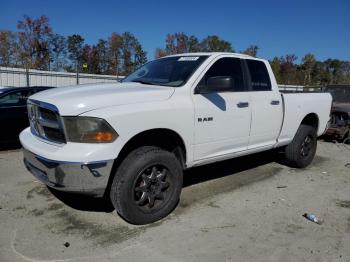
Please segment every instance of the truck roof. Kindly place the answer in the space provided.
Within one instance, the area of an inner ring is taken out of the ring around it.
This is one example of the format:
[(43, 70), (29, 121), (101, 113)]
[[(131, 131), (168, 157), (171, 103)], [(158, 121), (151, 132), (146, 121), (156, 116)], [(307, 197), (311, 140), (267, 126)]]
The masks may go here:
[(210, 56), (227, 55), (232, 55), (241, 58), (243, 57), (248, 58), (246, 57), (252, 58), (256, 58), (245, 54), (229, 52), (194, 52), (192, 53), (188, 53), (176, 54), (167, 56), (165, 57), (183, 56)]

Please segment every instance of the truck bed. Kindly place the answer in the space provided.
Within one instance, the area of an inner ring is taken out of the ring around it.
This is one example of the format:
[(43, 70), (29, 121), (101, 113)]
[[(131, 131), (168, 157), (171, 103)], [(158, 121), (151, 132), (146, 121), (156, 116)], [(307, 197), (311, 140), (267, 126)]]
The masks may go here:
[(284, 116), (280, 134), (278, 140), (278, 146), (286, 145), (292, 140), (298, 128), (306, 115), (311, 114), (315, 114), (318, 118), (318, 122), (317, 135), (320, 136), (324, 133), (328, 123), (329, 119), (329, 114), (331, 106), (332, 100), (332, 96), (328, 93), (306, 93), (285, 93), (281, 94), (283, 100), (283, 104)]

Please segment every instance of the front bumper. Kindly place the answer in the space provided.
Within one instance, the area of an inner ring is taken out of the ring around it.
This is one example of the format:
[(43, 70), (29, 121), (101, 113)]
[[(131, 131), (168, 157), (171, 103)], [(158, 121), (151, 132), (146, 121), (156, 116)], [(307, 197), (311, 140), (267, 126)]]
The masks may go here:
[(113, 160), (100, 161), (96, 162), (89, 162), (85, 163), (81, 162), (69, 162), (52, 160), (44, 158), (33, 153), (24, 148), (23, 147), (24, 163), (27, 169), (39, 180), (48, 186), (58, 190), (92, 195), (98, 197), (103, 196), (108, 183), (108, 181), (113, 165)]

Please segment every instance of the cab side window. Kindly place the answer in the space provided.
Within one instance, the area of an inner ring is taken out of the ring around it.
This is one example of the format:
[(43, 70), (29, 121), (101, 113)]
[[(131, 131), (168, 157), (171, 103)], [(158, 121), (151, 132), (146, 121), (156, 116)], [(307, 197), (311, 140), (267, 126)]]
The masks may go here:
[(270, 91), (271, 89), (271, 83), (269, 75), (267, 69), (265, 65), (262, 61), (254, 60), (250, 60), (246, 60), (248, 67), (248, 69), (250, 74), (252, 91)]
[(210, 86), (207, 86), (209, 78), (214, 77), (231, 77), (231, 86), (230, 90), (233, 92), (240, 92), (245, 91), (243, 75), (240, 58), (221, 58), (213, 64), (203, 77), (198, 85), (198, 88), (205, 87), (210, 90)]

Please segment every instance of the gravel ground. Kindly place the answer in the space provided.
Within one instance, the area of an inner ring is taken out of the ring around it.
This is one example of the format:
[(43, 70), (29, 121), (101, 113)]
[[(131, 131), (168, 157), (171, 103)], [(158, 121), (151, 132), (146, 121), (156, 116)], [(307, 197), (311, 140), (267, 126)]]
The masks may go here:
[[(303, 170), (293, 169), (275, 162), (273, 154), (263, 153), (205, 166), (186, 171), (183, 191), (179, 205), (171, 215), (159, 222), (145, 226), (134, 226), (127, 223), (118, 216), (108, 202), (91, 198), (57, 193), (49, 190), (30, 175), (25, 169), (22, 163), (22, 152), (18, 150), (0, 152), (0, 261), (136, 261), (140, 259), (144, 261), (338, 261), (350, 261), (350, 163), (350, 150), (341, 145), (320, 142), (315, 160), (311, 166)], [(320, 225), (310, 222), (302, 216), (306, 212), (311, 212), (324, 219), (324, 224)]]

